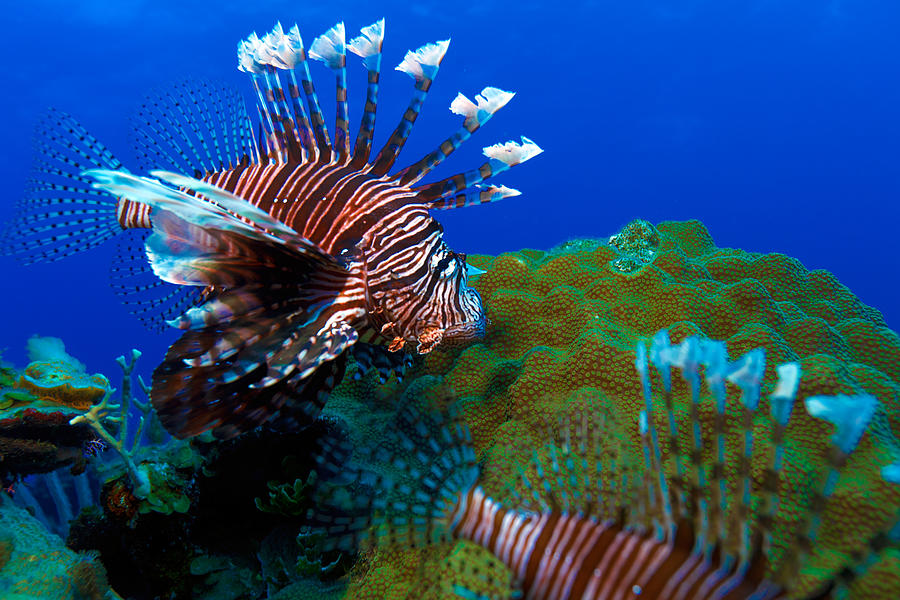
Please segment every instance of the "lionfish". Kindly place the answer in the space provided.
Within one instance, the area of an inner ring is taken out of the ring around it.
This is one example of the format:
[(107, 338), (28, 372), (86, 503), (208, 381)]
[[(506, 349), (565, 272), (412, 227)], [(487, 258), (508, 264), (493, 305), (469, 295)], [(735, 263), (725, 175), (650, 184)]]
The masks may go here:
[[(218, 437), (229, 438), (279, 415), (289, 422), (313, 417), (344, 372), (347, 349), (357, 349), (357, 359), (387, 368), (393, 363), (377, 350), (429, 352), (439, 344), (462, 343), (484, 335), (486, 319), (479, 293), (469, 286), (465, 255), (451, 250), (442, 239), (442, 227), (428, 212), (489, 202), (519, 194), (515, 189), (480, 183), (542, 152), (528, 139), (485, 147), (486, 162), (477, 168), (429, 184), (421, 181), (515, 95), (487, 86), (472, 100), (460, 93), (449, 108), (464, 119), (461, 127), (421, 159), (394, 173), (390, 172), (413, 127), (450, 42), (442, 40), (409, 52), (397, 68), (415, 81), (414, 97), (384, 147), (371, 159), (385, 26), (383, 18), (347, 43), (342, 22), (304, 48), (297, 25), (285, 31), (280, 24), (262, 38), (254, 33), (238, 44), (239, 69), (249, 74), (258, 99), (259, 121), (256, 133), (238, 94), (204, 82), (176, 85), (147, 100), (138, 115), (133, 140), (146, 176), (131, 174), (113, 154), (69, 115), (52, 110), (40, 129), (34, 183), (4, 241), (3, 251), (23, 256), (26, 262), (50, 261), (93, 247), (126, 231), (142, 231), (136, 245), (126, 241), (112, 272), (140, 317), (153, 323), (161, 321), (185, 331), (153, 373), (151, 398), (164, 424), (175, 436), (186, 437), (211, 429)], [(359, 133), (351, 146), (348, 120), (346, 50), (360, 56), (369, 76)], [(321, 61), (336, 75), (336, 119), (334, 137), (330, 138), (309, 70), (309, 59)]]
[[(831, 449), (826, 454), (828, 469), (812, 498), (811, 507), (788, 542), (783, 563), (769, 564), (779, 503), (778, 488), (785, 456), (786, 431), (802, 372), (797, 362), (777, 366), (779, 378), (771, 397), (770, 438), (761, 453), (767, 458), (756, 521), (751, 520), (751, 463), (756, 443), (753, 429), (765, 366), (765, 350), (757, 349), (730, 363), (723, 343), (692, 337), (672, 346), (664, 329), (652, 341), (649, 357), (661, 375), (668, 428), (657, 431), (647, 349), (639, 342), (635, 364), (642, 380), (645, 405), (637, 424), (643, 448), (631, 462), (603, 445), (611, 430), (586, 412), (566, 422), (541, 459), (535, 452), (532, 477), (519, 471), (525, 494), (514, 493), (522, 507), (505, 507), (484, 493), (468, 427), (452, 410), (424, 410), (411, 401), (401, 408), (386, 438), (375, 448), (356, 452), (370, 458), (349, 468), (354, 449), (345, 439), (327, 438), (316, 455), (318, 469), (329, 482), (316, 493), (317, 501), (307, 516), (324, 549), (351, 551), (374, 536), (393, 544), (416, 546), (467, 539), (490, 551), (512, 573), (511, 584), (524, 598), (541, 600), (639, 598), (667, 600), (725, 599), (766, 600), (790, 597), (802, 562), (815, 545), (824, 512), (835, 489), (839, 474), (876, 412), (877, 400), (872, 396), (811, 396), (803, 401), (808, 412), (835, 425)], [(845, 567), (822, 589), (806, 598), (844, 597), (850, 583), (866, 571), (885, 547), (900, 545), (900, 520), (869, 541), (856, 564)], [(726, 477), (726, 381), (741, 388), (739, 442), (744, 448), (736, 467), (737, 487), (731, 495)], [(687, 436), (693, 447), (680, 448), (670, 369), (680, 370), (692, 394)], [(704, 436), (701, 418), (704, 380), (716, 406), (712, 436)], [(899, 462), (881, 469), (885, 481), (900, 484)], [(469, 600), (489, 597), (458, 584), (454, 593)], [(347, 484), (358, 492), (348, 498)]]

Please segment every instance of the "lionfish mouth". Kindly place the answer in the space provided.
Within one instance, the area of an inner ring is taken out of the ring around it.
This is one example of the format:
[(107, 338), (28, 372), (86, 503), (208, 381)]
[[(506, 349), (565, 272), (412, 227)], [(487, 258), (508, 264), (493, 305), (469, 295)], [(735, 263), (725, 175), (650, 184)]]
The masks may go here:
[(481, 318), (475, 321), (466, 322), (450, 326), (444, 332), (444, 336), (443, 343), (450, 345), (457, 343), (464, 343), (483, 338), (486, 332), (487, 319), (483, 315)]

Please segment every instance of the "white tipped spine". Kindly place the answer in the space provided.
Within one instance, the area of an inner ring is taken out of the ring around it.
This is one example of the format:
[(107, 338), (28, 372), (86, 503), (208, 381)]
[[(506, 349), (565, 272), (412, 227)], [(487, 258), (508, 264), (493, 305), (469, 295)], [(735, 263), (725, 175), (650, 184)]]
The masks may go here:
[(316, 38), (310, 46), (309, 53), (310, 58), (324, 62), (330, 69), (341, 69), (345, 64), (346, 47), (344, 22), (340, 22), (331, 28), (324, 34)]
[(531, 140), (522, 135), (522, 143), (511, 141), (490, 146), (483, 149), (483, 153), (486, 157), (500, 161), (511, 167), (526, 161), (538, 155), (544, 151)]
[(418, 83), (427, 78), (433, 79), (438, 67), (444, 56), (449, 46), (450, 39), (424, 45), (415, 51), (408, 51), (403, 60), (395, 69), (406, 73), (413, 77)]
[(807, 410), (812, 416), (826, 420), (834, 424), (836, 428), (836, 432), (832, 439), (834, 444), (847, 454), (853, 451), (872, 418), (877, 407), (877, 401), (874, 396), (864, 394), (852, 396), (843, 395), (827, 396), (814, 396), (806, 398), (804, 402)]
[(361, 57), (365, 66), (369, 70), (375, 70), (378, 66), (378, 58), (381, 54), (384, 35), (385, 20), (382, 17), (379, 21), (361, 29), (361, 35), (350, 41), (347, 45), (347, 50)]
[(262, 42), (254, 31), (246, 40), (241, 40), (238, 45), (238, 70), (252, 74), (259, 75), (264, 73), (263, 64), (260, 59), (260, 49)]
[(268, 66), (283, 70), (293, 69), (304, 58), (302, 41), (298, 28), (295, 24), (286, 35), (280, 22), (275, 25), (271, 31), (261, 38), (254, 32), (245, 40), (239, 42), (238, 51), (239, 70), (258, 75), (266, 73), (264, 67)]
[(475, 103), (460, 92), (450, 105), (451, 112), (465, 117), (465, 125), (470, 124), (474, 119), (481, 125), (492, 115), (510, 101), (516, 93), (509, 92), (492, 87), (486, 87), (475, 98)]
[(493, 194), (492, 198), (496, 200), (505, 198), (518, 196), (523, 193), (519, 190), (502, 185), (498, 186), (491, 186), (491, 190)]

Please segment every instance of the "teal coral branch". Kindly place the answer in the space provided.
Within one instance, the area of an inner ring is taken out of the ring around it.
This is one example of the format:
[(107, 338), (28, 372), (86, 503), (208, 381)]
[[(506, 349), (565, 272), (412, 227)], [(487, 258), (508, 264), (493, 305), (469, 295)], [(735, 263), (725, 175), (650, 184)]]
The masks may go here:
[[(148, 472), (134, 462), (134, 455), (140, 441), (145, 420), (144, 416), (140, 417), (138, 427), (129, 449), (127, 419), (131, 404), (134, 400), (131, 393), (131, 375), (137, 360), (142, 354), (134, 348), (131, 352), (131, 359), (128, 363), (122, 355), (115, 360), (123, 370), (122, 391), (119, 404), (111, 404), (110, 400), (114, 389), (109, 389), (100, 403), (93, 406), (85, 413), (70, 420), (70, 425), (86, 423), (108, 444), (117, 451), (124, 463), (132, 484), (132, 492), (137, 499), (145, 499), (150, 496), (151, 486)], [(120, 423), (118, 435), (114, 437), (104, 426), (104, 421)], [(119, 410), (119, 416), (111, 416), (109, 412)]]

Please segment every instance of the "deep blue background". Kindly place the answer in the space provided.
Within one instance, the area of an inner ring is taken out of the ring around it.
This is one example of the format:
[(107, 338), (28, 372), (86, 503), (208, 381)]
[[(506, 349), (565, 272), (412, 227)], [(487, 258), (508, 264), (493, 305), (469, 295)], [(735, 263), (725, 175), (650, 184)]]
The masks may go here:
[[(479, 164), (480, 147), (527, 134), (544, 148), (546, 153), (498, 179), (525, 194), (498, 204), (439, 214), (450, 245), (462, 251), (492, 253), (528, 246), (546, 248), (572, 237), (609, 235), (631, 219), (702, 219), (719, 245), (792, 254), (810, 268), (828, 268), (866, 303), (879, 308), (893, 327), (900, 326), (897, 217), (900, 194), (900, 4), (892, 0), (626, 1), (558, 2), (523, 0), (512, 2), (200, 2), (189, 0), (66, 2), (59, 0), (33, 0), (4, 8), (4, 34), (0, 39), (0, 110), (4, 157), (0, 167), (3, 195), (0, 218), (8, 219), (28, 177), (32, 127), (40, 112), (50, 105), (69, 111), (129, 164), (128, 119), (147, 90), (190, 75), (224, 80), (249, 93), (249, 82), (235, 68), (235, 42), (254, 30), (264, 34), (277, 21), (300, 24), (307, 44), (338, 20), (346, 20), (349, 36), (383, 15), (388, 20), (376, 145), (384, 142), (405, 107), (412, 87), (408, 76), (390, 70), (409, 48), (450, 36), (454, 41), (400, 164), (414, 161), (460, 124), (446, 108), (459, 90), (471, 97), (487, 84), (518, 92), (516, 98), (436, 174), (442, 177)], [(4, 357), (23, 365), (25, 340), (33, 333), (60, 336), (91, 371), (115, 372), (111, 360), (134, 345), (145, 351), (145, 371), (157, 363), (173, 335), (151, 335), (129, 316), (107, 285), (110, 250), (101, 249), (62, 262), (25, 268), (0, 256), (0, 347), (8, 347)], [(350, 95), (354, 136), (364, 93), (364, 69), (350, 56)], [(331, 119), (332, 76), (318, 63), (313, 69)]]

